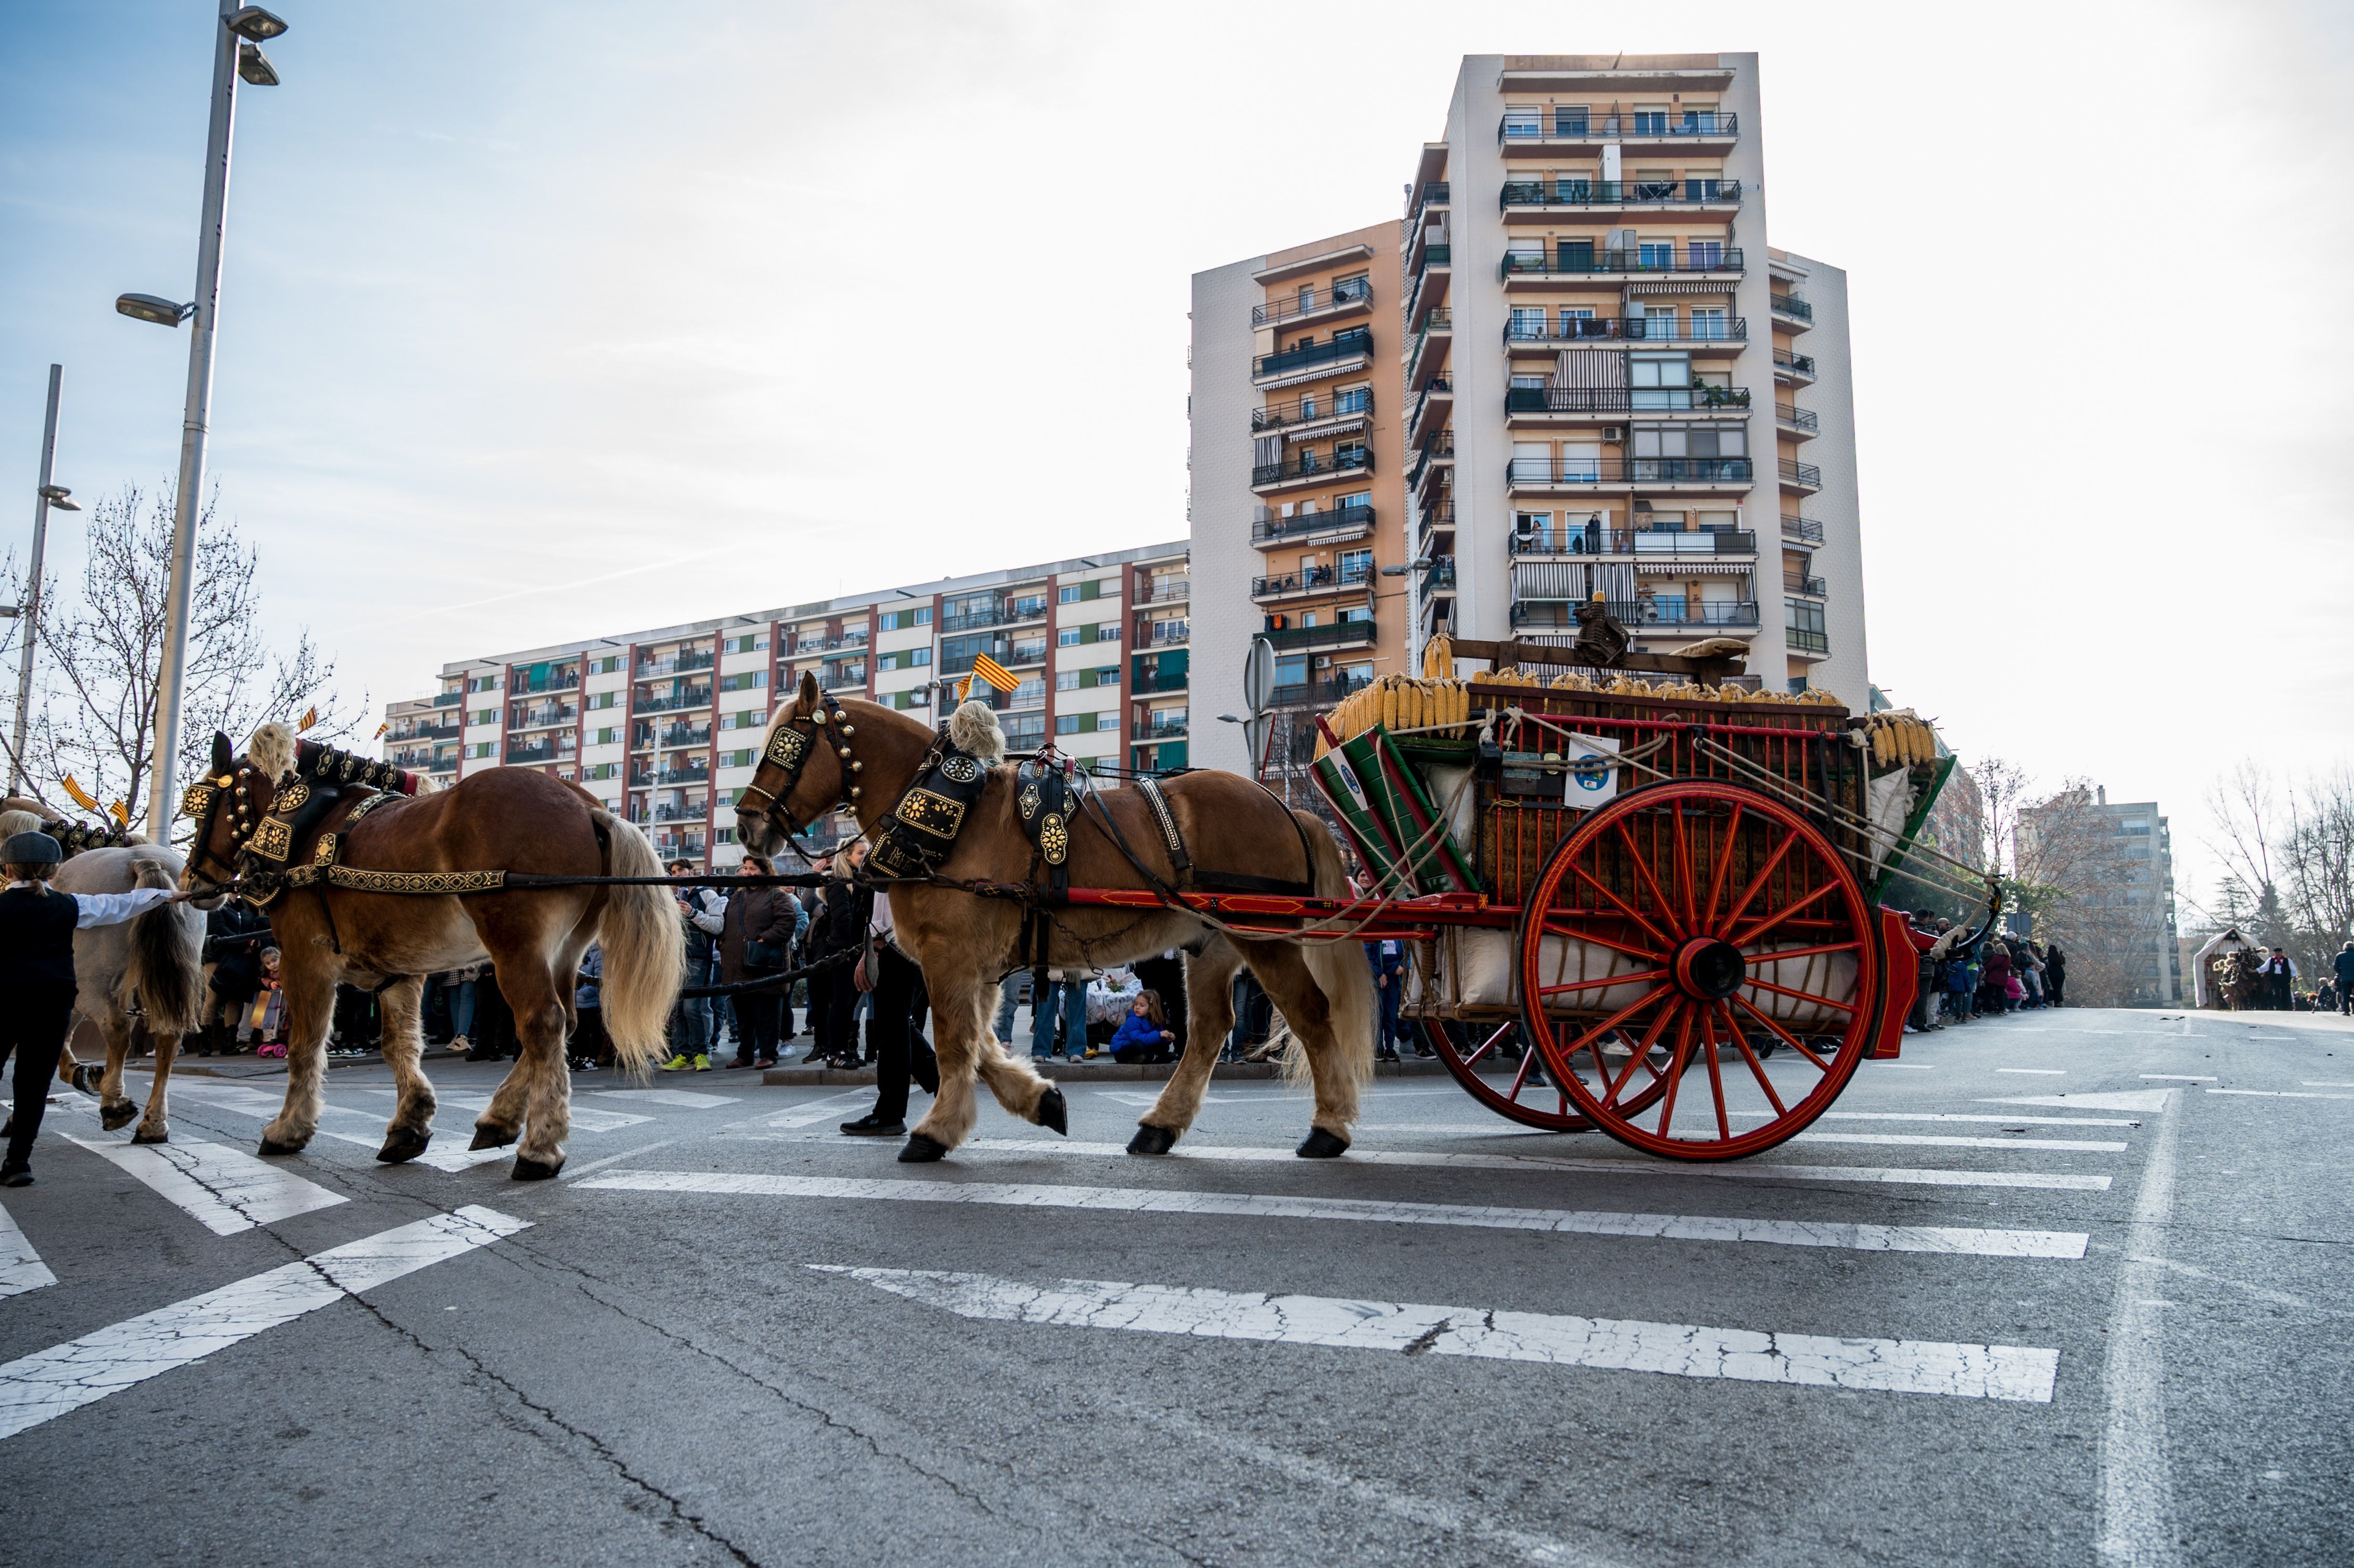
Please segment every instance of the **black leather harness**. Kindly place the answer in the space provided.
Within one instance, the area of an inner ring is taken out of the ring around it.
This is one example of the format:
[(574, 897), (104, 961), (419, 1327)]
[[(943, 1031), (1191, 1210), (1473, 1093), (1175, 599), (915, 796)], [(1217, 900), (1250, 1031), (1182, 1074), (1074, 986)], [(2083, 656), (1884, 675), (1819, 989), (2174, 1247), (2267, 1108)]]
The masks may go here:
[(937, 737), (913, 780), (877, 827), (864, 872), (872, 880), (928, 880), (953, 849), (972, 809), (987, 785), (990, 766), (941, 736)]

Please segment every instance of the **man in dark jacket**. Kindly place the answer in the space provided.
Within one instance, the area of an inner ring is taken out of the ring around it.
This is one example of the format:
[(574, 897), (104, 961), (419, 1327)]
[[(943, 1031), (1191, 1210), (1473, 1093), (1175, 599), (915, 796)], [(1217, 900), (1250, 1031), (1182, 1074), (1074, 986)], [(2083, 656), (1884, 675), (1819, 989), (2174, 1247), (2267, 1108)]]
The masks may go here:
[(2336, 994), (2340, 1014), (2354, 1015), (2354, 941), (2347, 941), (2333, 958), (2333, 969), (2336, 979)]
[(260, 952), (270, 937), (269, 918), (239, 900), (228, 899), (207, 915), (205, 956), (208, 969), (205, 1020), (196, 1050), (197, 1055), (229, 1054), (236, 1050), (235, 1031), (239, 1018), (259, 992), (261, 980)]
[(1400, 1000), (1406, 966), (1400, 939), (1385, 938), (1363, 943), (1376, 986), (1379, 1009), (1376, 1023), (1375, 1057), (1377, 1061), (1397, 1061), (1396, 1043), (1403, 1037), (1400, 1018)]
[[(860, 840), (835, 861), (836, 880), (826, 885), (822, 916), (823, 957), (867, 947), (875, 892), (850, 879), (848, 874), (863, 863), (864, 841)], [(854, 980), (854, 964), (842, 964), (811, 978), (812, 997), (822, 985), (825, 991), (823, 1032), (819, 1038), (827, 1065), (844, 1068), (860, 1065), (860, 1048), (855, 1029), (861, 991)]]
[(2266, 1007), (2277, 1011), (2292, 1011), (2291, 991), (2295, 971), (2293, 964), (2282, 948), (2274, 946), (2262, 970), (2266, 985)]
[[(721, 983), (734, 984), (783, 972), (789, 966), (792, 947), (807, 924), (807, 917), (790, 889), (757, 885), (737, 891), (727, 899), (718, 942)], [(776, 1065), (780, 1023), (787, 1003), (780, 989), (736, 992), (731, 1000), (736, 1025), (737, 1051), (730, 1068), (764, 1067)], [(746, 855), (743, 873), (755, 876), (773, 875), (772, 863), (762, 856)]]

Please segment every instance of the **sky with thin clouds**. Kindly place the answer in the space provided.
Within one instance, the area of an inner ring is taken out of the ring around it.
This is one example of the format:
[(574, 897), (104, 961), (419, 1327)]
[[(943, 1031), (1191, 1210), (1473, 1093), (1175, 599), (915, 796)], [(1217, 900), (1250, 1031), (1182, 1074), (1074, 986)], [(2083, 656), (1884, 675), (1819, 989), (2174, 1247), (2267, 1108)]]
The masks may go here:
[[(285, 637), (306, 624), (377, 702), (427, 693), (444, 661), (1182, 535), (1189, 274), (1393, 215), (1466, 52), (1760, 51), (1771, 241), (1850, 270), (1872, 674), (1897, 701), (1931, 713), (1964, 756), (2006, 755), (2049, 784), (2080, 774), (2170, 813), (2186, 894), (2206, 891), (2200, 794), (2237, 757), (2298, 770), (2344, 760), (2354, 724), (2354, 487), (2348, 482), (2354, 11), (2320, 4), (1639, 5), (1185, 4), (618, 5), (579, 0), (431, 6), (277, 0), (292, 31), (268, 47), (285, 85), (240, 96), (211, 460), (223, 506), (261, 547), (266, 609)], [(0, 469), (31, 490), (47, 365), (68, 367), (58, 477), (82, 495), (166, 483), (175, 464), (186, 337), (113, 314), (121, 291), (187, 297), (193, 275), (212, 6), (57, 0), (14, 17), (0, 107)], [(78, 560), (69, 522), (52, 548), (69, 581)]]

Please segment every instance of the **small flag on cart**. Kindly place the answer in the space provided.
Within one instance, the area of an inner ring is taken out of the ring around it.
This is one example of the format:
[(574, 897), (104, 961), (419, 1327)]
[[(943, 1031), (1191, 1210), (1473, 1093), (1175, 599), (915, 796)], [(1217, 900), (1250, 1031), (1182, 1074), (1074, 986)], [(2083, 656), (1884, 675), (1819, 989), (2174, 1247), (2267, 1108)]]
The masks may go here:
[(307, 709), (297, 727), (299, 733), (314, 726), (318, 720), (317, 708), (313, 705)]
[(128, 810), (124, 803), (118, 800), (111, 804), (108, 809), (109, 812), (121, 826), (127, 827), (129, 817)]
[(97, 811), (101, 809), (95, 798), (87, 792), (69, 773), (61, 779), (62, 787), (70, 798), (86, 810)]
[(974, 681), (981, 681), (1000, 691), (1010, 694), (1015, 690), (1019, 683), (1016, 678), (993, 658), (983, 654), (977, 657), (970, 674), (960, 690), (960, 701), (970, 695)]
[(380, 724), (373, 738), (381, 739), (388, 731), (390, 725), (387, 722)]

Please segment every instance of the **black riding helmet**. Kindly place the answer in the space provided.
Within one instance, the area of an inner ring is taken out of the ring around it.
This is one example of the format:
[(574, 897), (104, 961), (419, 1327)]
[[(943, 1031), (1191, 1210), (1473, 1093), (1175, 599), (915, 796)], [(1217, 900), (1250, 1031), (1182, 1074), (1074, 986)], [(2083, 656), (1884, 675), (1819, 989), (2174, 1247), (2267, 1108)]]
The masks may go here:
[(63, 850), (57, 839), (45, 832), (35, 831), (12, 835), (0, 844), (0, 862), (12, 864), (60, 863), (64, 858)]

